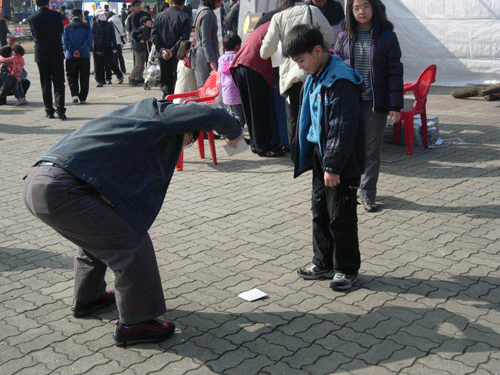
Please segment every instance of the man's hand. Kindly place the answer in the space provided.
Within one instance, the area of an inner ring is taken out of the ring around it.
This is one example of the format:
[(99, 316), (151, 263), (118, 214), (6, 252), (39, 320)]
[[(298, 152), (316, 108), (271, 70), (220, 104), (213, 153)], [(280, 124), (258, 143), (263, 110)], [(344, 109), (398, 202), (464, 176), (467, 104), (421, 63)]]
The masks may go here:
[(392, 123), (397, 123), (400, 119), (401, 117), (400, 112), (392, 111), (389, 112), (389, 118), (394, 122)]
[(232, 140), (226, 138), (226, 141), (229, 146), (233, 148), (236, 148), (239, 141), (241, 141), (243, 138), (243, 132), (240, 136)]
[(17, 82), (20, 83), (23, 81), (22, 77), (17, 77)]
[(79, 50), (75, 50), (73, 54), (73, 57), (77, 58), (81, 57), (81, 54)]
[(163, 59), (166, 60), (170, 59), (173, 55), (173, 54), (170, 50), (166, 49), (163, 49), (161, 53)]
[(334, 187), (340, 184), (340, 176), (337, 174), (332, 173), (324, 171), (326, 172), (324, 174), (325, 186), (330, 187)]

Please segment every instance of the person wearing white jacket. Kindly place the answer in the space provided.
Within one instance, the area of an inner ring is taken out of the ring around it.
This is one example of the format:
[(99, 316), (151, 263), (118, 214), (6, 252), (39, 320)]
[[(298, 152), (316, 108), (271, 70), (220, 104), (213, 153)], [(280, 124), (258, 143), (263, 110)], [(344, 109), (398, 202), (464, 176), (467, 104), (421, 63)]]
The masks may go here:
[[(305, 4), (297, 0), (282, 0), (282, 11), (273, 16), (267, 33), (262, 43), (260, 54), (263, 59), (269, 59), (278, 49), (279, 45), (284, 39), (289, 30), (296, 25), (301, 24), (310, 24), (319, 29), (323, 36), (327, 49), (331, 48), (334, 42), (332, 28), (328, 21), (319, 8)], [(298, 117), (300, 92), (303, 84), (307, 77), (308, 73), (298, 67), (298, 65), (290, 58), (285, 58), (281, 57), (282, 61), (279, 67), (279, 84), (280, 94), (286, 98), (285, 102), (289, 143), (292, 156), (294, 145), (294, 136)]]
[(122, 73), (126, 73), (126, 69), (125, 62), (123, 56), (123, 48), (124, 40), (126, 40), (126, 36), (124, 28), (120, 17), (112, 12), (110, 12), (111, 16), (108, 21), (112, 23), (115, 29), (115, 34), (117, 46), (118, 46), (116, 54), (113, 55), (113, 60), (114, 58), (116, 64), (119, 65), (120, 69)]

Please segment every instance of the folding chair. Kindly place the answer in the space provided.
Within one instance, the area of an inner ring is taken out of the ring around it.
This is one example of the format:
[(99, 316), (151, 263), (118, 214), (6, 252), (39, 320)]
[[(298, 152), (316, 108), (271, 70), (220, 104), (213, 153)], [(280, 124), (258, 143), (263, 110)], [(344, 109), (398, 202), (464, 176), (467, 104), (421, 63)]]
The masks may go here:
[(411, 111), (401, 112), (401, 120), (394, 124), (393, 133), (393, 141), (395, 145), (398, 145), (400, 141), (402, 129), (402, 123), (404, 123), (405, 136), (407, 155), (413, 155), (413, 136), (414, 132), (413, 123), (415, 115), (420, 114), (422, 125), (422, 135), (424, 146), (424, 148), (428, 148), (427, 126), (426, 105), (427, 97), (431, 84), (435, 82), (436, 70), (436, 65), (432, 64), (425, 69), (419, 76), (415, 83), (404, 83), (404, 93), (410, 91), (414, 92), (416, 103)]

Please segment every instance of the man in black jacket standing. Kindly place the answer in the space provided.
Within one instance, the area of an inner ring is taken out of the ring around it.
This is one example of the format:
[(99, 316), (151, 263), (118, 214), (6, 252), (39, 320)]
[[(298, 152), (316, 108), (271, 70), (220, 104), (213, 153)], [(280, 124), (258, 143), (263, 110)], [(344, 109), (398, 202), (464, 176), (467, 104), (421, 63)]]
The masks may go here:
[(93, 29), (94, 47), (94, 57), (95, 79), (97, 83), (96, 87), (102, 87), (105, 82), (105, 65), (108, 65), (117, 76), (119, 84), (123, 83), (123, 75), (115, 61), (113, 59), (113, 51), (117, 50), (116, 38), (113, 25), (109, 22), (107, 22), (107, 17), (103, 10), (100, 10), (96, 12), (97, 21), (93, 22), (92, 31)]
[(191, 32), (191, 26), (188, 15), (183, 11), (185, 0), (172, 0), (172, 6), (157, 15), (155, 18), (152, 29), (152, 40), (158, 52), (161, 53), (161, 58), (159, 59), (160, 69), (161, 88), (164, 95), (173, 94), (177, 77), (177, 70), (176, 69), (178, 61), (176, 57), (180, 42), (184, 40), (188, 40)]
[[(66, 119), (65, 97), (64, 58), (61, 36), (63, 32), (63, 26), (61, 13), (54, 11), (48, 9), (49, 0), (35, 0), (39, 10), (36, 14), (31, 15), (28, 20), (35, 43), (35, 61), (38, 66), (45, 110), (47, 118), (55, 118), (54, 113), (57, 112), (58, 118), (62, 120)], [(54, 87), (54, 94), (56, 109), (53, 108), (52, 83)]]

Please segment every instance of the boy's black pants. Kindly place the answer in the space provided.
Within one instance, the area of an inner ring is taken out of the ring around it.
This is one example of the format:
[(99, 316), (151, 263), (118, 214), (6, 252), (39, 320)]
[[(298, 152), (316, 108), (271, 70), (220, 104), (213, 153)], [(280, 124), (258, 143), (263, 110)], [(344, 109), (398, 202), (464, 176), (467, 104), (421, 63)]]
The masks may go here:
[(360, 177), (343, 180), (336, 187), (327, 187), (324, 183), (324, 172), (322, 160), (318, 146), (315, 146), (313, 157), (312, 222), (313, 236), (313, 264), (324, 269), (329, 269), (350, 275), (357, 274), (360, 267), (360, 257), (357, 224), (357, 191), (360, 181)]

